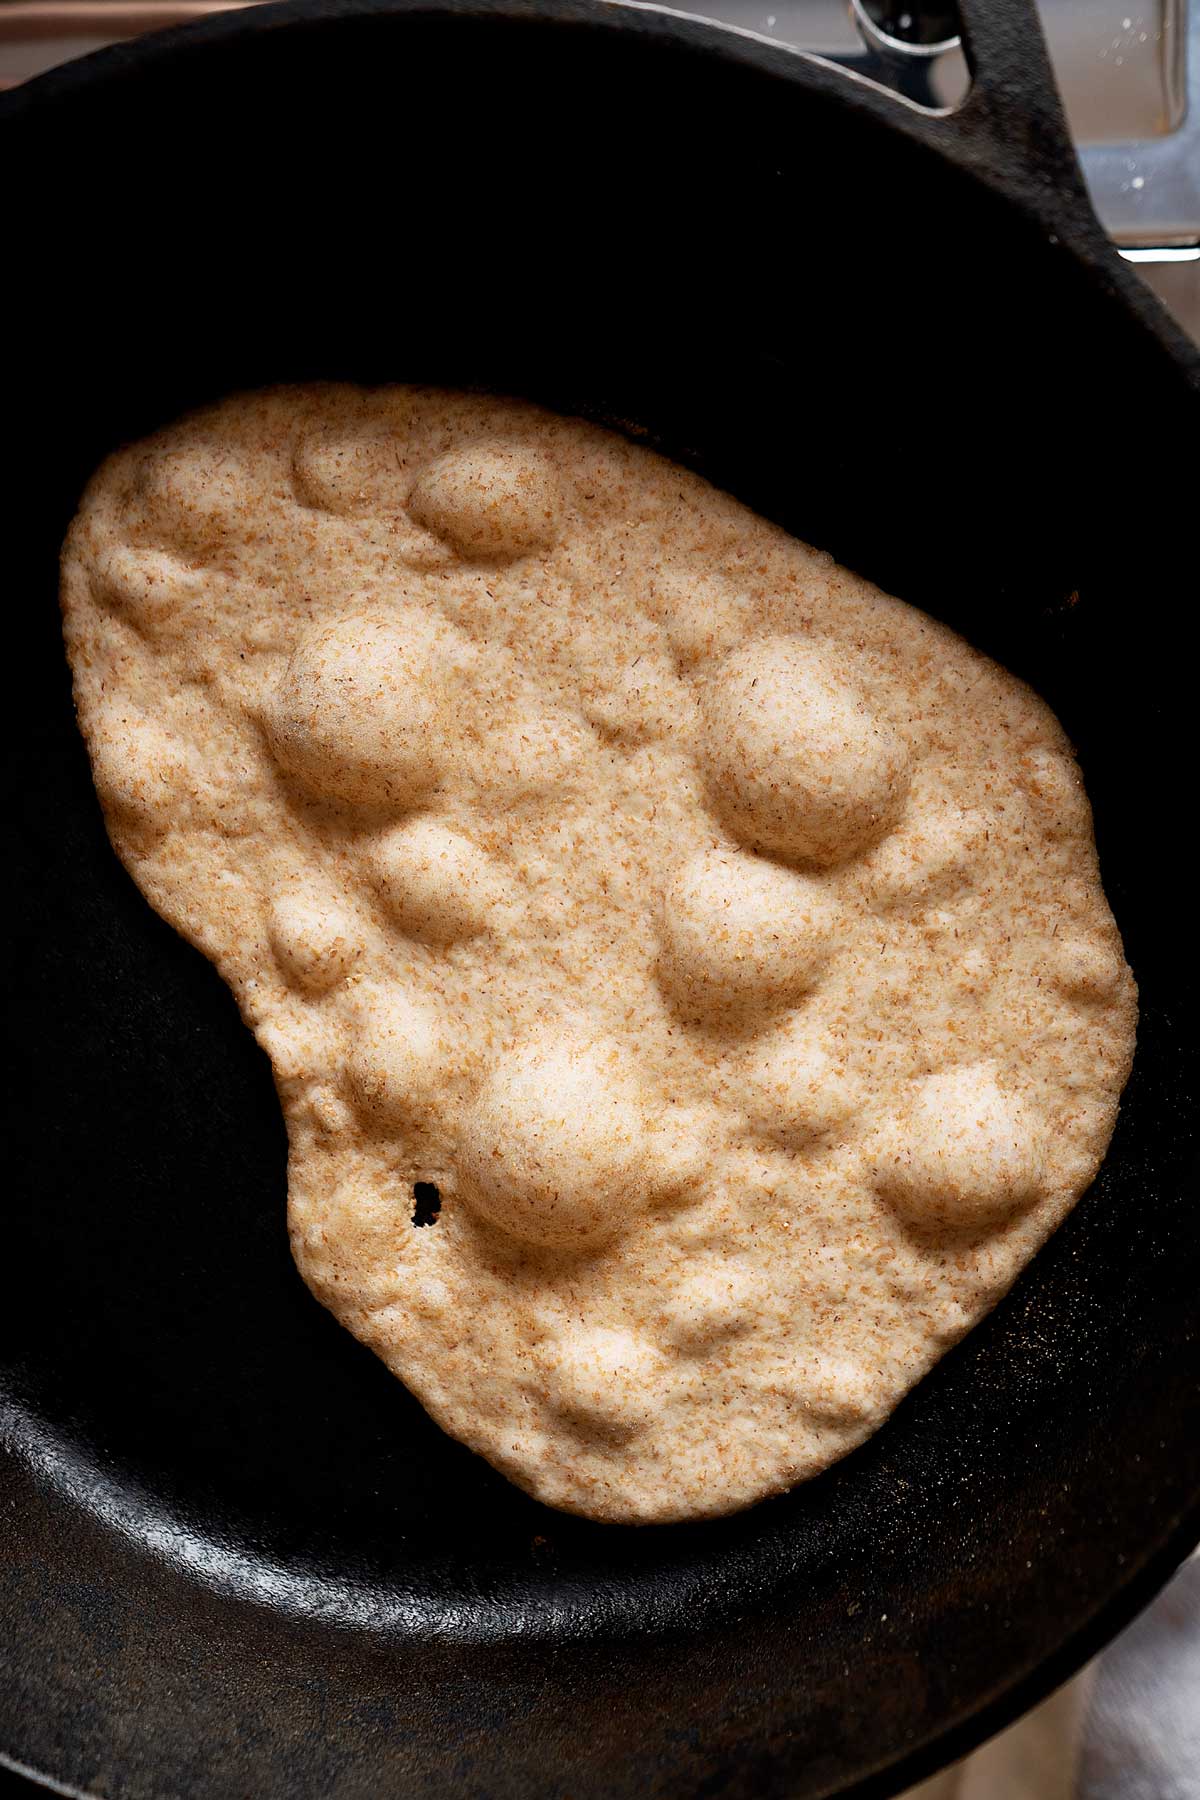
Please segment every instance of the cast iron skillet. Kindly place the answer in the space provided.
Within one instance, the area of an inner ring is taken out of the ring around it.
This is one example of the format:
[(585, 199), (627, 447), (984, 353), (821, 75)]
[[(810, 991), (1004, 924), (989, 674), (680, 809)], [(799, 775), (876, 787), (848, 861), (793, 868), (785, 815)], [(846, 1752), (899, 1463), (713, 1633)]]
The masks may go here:
[[(960, 115), (934, 118), (801, 55), (678, 17), (593, 3), (299, 1), (112, 51), (38, 81), (4, 101), (0, 143), (6, 195), (8, 429), (24, 484), (5, 528), (10, 756), (4, 794), (15, 845), (4, 1414), (3, 1752), (70, 1791), (122, 1797), (592, 1797), (880, 1795), (964, 1750), (1066, 1675), (1141, 1605), (1197, 1535), (1200, 1475), (1197, 1213), (1186, 1189), (1196, 1144), (1196, 974), (1185, 855), (1194, 826), (1193, 709), (1185, 621), (1196, 590), (1187, 467), (1200, 423), (1200, 361), (1109, 249), (1086, 206), (1028, 0), (973, 0), (966, 11), (978, 81)], [(845, 1464), (788, 1496), (725, 1521), (687, 1528), (605, 1529), (543, 1510), (438, 1431), (398, 1384), (309, 1298), (290, 1266), (284, 1232), (284, 1137), (267, 1070), (214, 972), (150, 913), (109, 851), (73, 719), (55, 618), (55, 551), (89, 469), (113, 445), (199, 400), (254, 381), (320, 375), (472, 382), (530, 394), (644, 434), (803, 536), (963, 629), (1047, 694), (1079, 744), (1094, 802), (1106, 881), (1143, 991), (1139, 1053), (1113, 1146), (1095, 1188), (994, 1315)]]

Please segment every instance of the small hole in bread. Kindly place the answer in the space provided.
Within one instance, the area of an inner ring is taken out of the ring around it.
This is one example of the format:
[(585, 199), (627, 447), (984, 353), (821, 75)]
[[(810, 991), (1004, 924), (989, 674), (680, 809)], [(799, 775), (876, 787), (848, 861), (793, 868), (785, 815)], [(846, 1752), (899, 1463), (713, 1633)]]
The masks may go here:
[(436, 1223), (441, 1209), (441, 1197), (439, 1188), (432, 1182), (418, 1181), (413, 1184), (414, 1209), (412, 1215), (412, 1224), (416, 1227), (430, 1226)]

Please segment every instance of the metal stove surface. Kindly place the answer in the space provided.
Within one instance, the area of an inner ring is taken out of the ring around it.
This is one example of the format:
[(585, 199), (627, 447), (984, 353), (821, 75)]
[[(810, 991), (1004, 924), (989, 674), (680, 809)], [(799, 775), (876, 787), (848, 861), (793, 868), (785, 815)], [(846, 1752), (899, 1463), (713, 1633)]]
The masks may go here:
[[(1193, 335), (1200, 342), (1200, 0), (1039, 0), (1039, 8), (1069, 122), (1098, 215), (1123, 252)], [(905, 95), (919, 104), (953, 108), (964, 96), (971, 78), (955, 31), (954, 0), (700, 0), (677, 7), (822, 55)]]

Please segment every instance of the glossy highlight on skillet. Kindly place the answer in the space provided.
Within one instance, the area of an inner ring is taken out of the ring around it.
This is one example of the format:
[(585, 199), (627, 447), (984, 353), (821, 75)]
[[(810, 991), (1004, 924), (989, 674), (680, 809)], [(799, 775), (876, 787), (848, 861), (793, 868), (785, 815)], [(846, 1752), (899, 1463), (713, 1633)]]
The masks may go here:
[(414, 1390), (440, 1423), (546, 1502), (598, 1518), (641, 1522), (727, 1512), (817, 1472), (865, 1438), (933, 1361), (993, 1304), (1090, 1181), (1107, 1145), (1133, 1048), (1135, 992), (1100, 885), (1086, 797), (1062, 730), (1034, 694), (948, 631), (750, 514), (697, 478), (609, 433), (514, 402), (429, 390), (315, 386), (236, 397), (110, 459), (90, 486), (64, 552), (63, 607), (79, 712), (113, 843), (154, 906), (217, 963), (273, 1064), (289, 1132), (289, 1214), (295, 1259), (313, 1291)]

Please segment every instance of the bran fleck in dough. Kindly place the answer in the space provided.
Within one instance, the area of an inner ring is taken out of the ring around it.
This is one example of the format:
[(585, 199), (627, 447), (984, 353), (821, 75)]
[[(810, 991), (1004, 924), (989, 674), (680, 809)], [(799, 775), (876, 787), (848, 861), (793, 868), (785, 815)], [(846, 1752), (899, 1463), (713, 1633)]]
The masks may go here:
[[(602, 1520), (659, 1521), (725, 1513), (814, 1474), (864, 1440), (941, 1354), (990, 1308), (1089, 1183), (1107, 1146), (1133, 1051), (1136, 993), (1100, 883), (1088, 805), (1070, 748), (1051, 712), (1026, 687), (921, 613), (879, 592), (677, 467), (602, 430), (509, 401), (427, 390), (309, 386), (234, 397), (110, 458), (89, 486), (63, 552), (63, 606), (78, 709), (113, 844), (152, 904), (218, 966), (273, 1065), (289, 1133), (289, 1218), (294, 1255), (311, 1290), (413, 1390), (440, 1423), (544, 1502)], [(415, 1183), (440, 1190), (436, 1222), (413, 1224)]]

